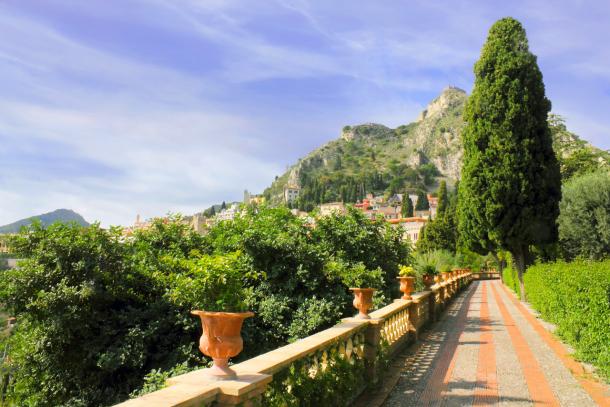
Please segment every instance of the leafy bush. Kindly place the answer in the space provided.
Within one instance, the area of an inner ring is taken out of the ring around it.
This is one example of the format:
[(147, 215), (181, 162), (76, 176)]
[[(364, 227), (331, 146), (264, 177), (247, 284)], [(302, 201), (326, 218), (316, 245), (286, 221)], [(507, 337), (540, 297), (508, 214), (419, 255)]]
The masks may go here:
[(397, 275), (399, 266), (409, 260), (410, 253), (408, 244), (402, 238), (402, 231), (398, 228), (394, 228), (384, 220), (368, 220), (361, 211), (350, 207), (346, 215), (335, 214), (319, 219), (313, 233), (316, 239), (325, 252), (332, 257), (343, 260), (351, 264), (362, 263), (370, 270), (380, 268), (383, 272), (384, 283), (383, 287), (383, 293), (388, 299), (398, 294), (398, 290), (395, 279)]
[(509, 266), (504, 268), (502, 272), (502, 280), (505, 285), (511, 289), (517, 294), (519, 298), (521, 297), (520, 288), (517, 272), (514, 268)]
[(421, 276), (425, 274), (434, 275), (438, 274), (439, 271), (437, 267), (438, 265), (437, 258), (429, 252), (419, 252), (419, 251), (414, 254), (414, 267), (418, 275)]
[(580, 257), (598, 260), (610, 255), (610, 172), (600, 172), (573, 179), (566, 183), (563, 189), (563, 197), (560, 203), (560, 215), (558, 219), (560, 244), (565, 257), (569, 259)]
[[(323, 218), (313, 230), (286, 208), (251, 208), (244, 216), (216, 225), (203, 237), (176, 218), (156, 221), (149, 230), (140, 231), (126, 241), (118, 229), (104, 230), (97, 225), (86, 228), (57, 224), (46, 229), (36, 225), (15, 238), (15, 252), (23, 261), (18, 269), (4, 271), (0, 284), (0, 301), (19, 322), (8, 340), (12, 380), (7, 390), (10, 402), (16, 405), (108, 405), (159, 386), (168, 375), (208, 363), (197, 348), (201, 328), (199, 320), (189, 314), (194, 309), (253, 310), (257, 315), (243, 323), (244, 350), (235, 361), (248, 358), (331, 326), (339, 319), (354, 314), (348, 279), (367, 278), (381, 290), (374, 299), (376, 306), (386, 303), (398, 287), (395, 278), (400, 264), (408, 260), (409, 251), (399, 232), (382, 221), (370, 221), (357, 211)], [(344, 275), (328, 273), (328, 264), (336, 260), (346, 266)]]
[(486, 261), (486, 257), (472, 251), (465, 249), (461, 249), (457, 254), (455, 258), (455, 264), (459, 267), (464, 268), (468, 268), (475, 272), (480, 271), (485, 265)]
[(547, 263), (533, 266), (528, 269), (524, 277), (525, 288), (528, 300), (544, 319), (557, 325), (557, 334), (576, 349), (576, 355), (579, 359), (596, 365), (601, 373), (606, 379), (610, 378), (610, 260), (600, 262), (584, 261)]
[(365, 387), (364, 376), (365, 370), (364, 359), (354, 354), (351, 361), (336, 353), (331, 353), (327, 361), (327, 366), (324, 370), (318, 365), (314, 375), (308, 359), (297, 360), (287, 368), (275, 374), (273, 380), (269, 385), (263, 395), (263, 405), (275, 407), (302, 407), (335, 406), (347, 405), (361, 389)]
[(118, 402), (142, 385), (145, 375), (153, 369), (167, 370), (180, 363), (199, 364), (202, 360), (196, 346), (199, 333), (198, 321), (187, 314), (194, 305), (183, 300), (179, 303), (171, 299), (172, 268), (166, 260), (167, 256), (185, 259), (202, 238), (183, 225), (171, 222), (167, 224), (159, 223), (130, 242), (123, 244), (119, 229), (103, 230), (97, 224), (87, 228), (58, 224), (44, 229), (39, 223), (14, 239), (16, 254), (25, 259), (18, 268), (6, 271), (0, 283), (0, 299), (17, 319), (18, 323), (7, 343), (12, 367), (12, 385), (7, 389), (10, 400), (17, 405), (53, 406), (58, 405), (106, 405)]
[(369, 271), (364, 264), (360, 262), (352, 266), (348, 265), (341, 261), (333, 261), (328, 264), (327, 271), (332, 275), (337, 275), (346, 287), (355, 288), (373, 288), (378, 289), (384, 286), (384, 273), (379, 267)]

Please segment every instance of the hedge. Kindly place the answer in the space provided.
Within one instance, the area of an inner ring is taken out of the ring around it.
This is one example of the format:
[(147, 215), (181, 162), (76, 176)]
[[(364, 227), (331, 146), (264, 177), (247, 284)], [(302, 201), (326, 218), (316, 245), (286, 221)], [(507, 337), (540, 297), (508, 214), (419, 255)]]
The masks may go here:
[(541, 314), (542, 318), (556, 325), (558, 329), (556, 333), (576, 350), (576, 357), (597, 367), (600, 374), (608, 381), (610, 376), (610, 260), (596, 262), (583, 261), (547, 263), (535, 265), (529, 268), (524, 276), (526, 295), (529, 303)]

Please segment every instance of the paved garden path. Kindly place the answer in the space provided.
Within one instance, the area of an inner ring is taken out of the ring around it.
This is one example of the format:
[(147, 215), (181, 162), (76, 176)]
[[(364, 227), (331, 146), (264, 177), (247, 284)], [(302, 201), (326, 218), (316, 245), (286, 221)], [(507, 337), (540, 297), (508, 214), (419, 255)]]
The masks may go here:
[(536, 405), (584, 407), (601, 405), (610, 406), (608, 388), (587, 378), (580, 365), (567, 356), (567, 352), (529, 311), (498, 280), (474, 281), (451, 305), (442, 318), (421, 340), (415, 349), (407, 350), (394, 361), (394, 369), (400, 372), (400, 377), (385, 402), (384, 406), (470, 406), (474, 405), (529, 406)]

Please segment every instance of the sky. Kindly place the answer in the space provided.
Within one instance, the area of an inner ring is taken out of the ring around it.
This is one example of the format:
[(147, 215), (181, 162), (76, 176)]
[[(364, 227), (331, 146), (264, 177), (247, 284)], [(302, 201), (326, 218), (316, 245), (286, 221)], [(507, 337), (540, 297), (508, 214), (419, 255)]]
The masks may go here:
[(392, 127), (414, 121), (418, 113), (449, 84), (470, 91), (473, 83), (473, 67), (492, 23), (506, 15), (519, 19), (527, 31), (531, 51), (537, 55), (554, 113), (564, 116), (569, 129), (600, 148), (610, 150), (610, 2), (553, 0), (494, 1), (246, 0), (4, 0), (0, 2), (0, 225), (59, 208), (73, 209), (90, 221), (100, 221), (103, 226), (132, 224), (138, 213), (146, 218), (171, 213), (193, 214), (222, 201), (242, 200), (244, 189), (260, 193), (279, 174), (313, 149), (339, 136), (342, 126), (375, 121)]

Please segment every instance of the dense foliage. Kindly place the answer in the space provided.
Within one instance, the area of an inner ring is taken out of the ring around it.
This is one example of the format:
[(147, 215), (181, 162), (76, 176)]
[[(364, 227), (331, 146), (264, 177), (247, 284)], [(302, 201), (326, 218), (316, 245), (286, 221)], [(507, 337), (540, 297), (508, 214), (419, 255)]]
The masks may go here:
[(560, 203), (560, 215), (558, 219), (560, 248), (564, 257), (571, 259), (578, 257), (593, 259), (600, 259), (610, 256), (610, 172), (598, 172), (574, 178), (565, 184), (563, 190), (563, 197)]
[(505, 267), (502, 272), (502, 280), (504, 284), (510, 288), (520, 297), (521, 295), (520, 286), (518, 276), (516, 270), (512, 267)]
[(600, 262), (578, 261), (569, 263), (563, 262), (540, 264), (530, 267), (525, 275), (525, 287), (528, 300), (544, 319), (557, 325), (557, 334), (576, 349), (576, 356), (582, 360), (597, 365), (600, 373), (610, 380), (610, 260)]
[(511, 18), (503, 18), (493, 25), (475, 68), (475, 85), (464, 112), (467, 125), (462, 135), (464, 144), (464, 160), (459, 191), (459, 236), (470, 249), (485, 253), (499, 247), (512, 252), (520, 280), (524, 272), (529, 246), (550, 243), (557, 239), (556, 219), (559, 213), (558, 204), (561, 196), (559, 165), (552, 146), (552, 140), (547, 118), (552, 103), (546, 98), (542, 76), (534, 56), (529, 50), (525, 31), (519, 22)]
[(548, 120), (553, 140), (554, 149), (558, 157), (560, 165), (562, 180), (564, 181), (594, 172), (610, 170), (610, 153), (596, 148), (584, 141), (574, 134), (567, 130), (564, 119), (560, 116), (554, 114), (550, 114)]
[(458, 239), (457, 230), (457, 192), (450, 194), (447, 192), (445, 181), (442, 181), (439, 190), (438, 204), (436, 217), (428, 222), (420, 232), (420, 237), (417, 242), (417, 247), (419, 251), (444, 250), (456, 252)]
[(409, 217), (413, 217), (414, 213), (414, 206), (412, 201), (410, 197), (409, 196), (408, 192), (404, 192), (401, 204), (401, 216), (405, 218)]
[[(6, 305), (19, 322), (8, 340), (11, 374), (7, 397), (17, 405), (107, 405), (157, 387), (170, 372), (182, 372), (207, 362), (197, 349), (200, 321), (189, 314), (192, 309), (253, 310), (257, 316), (245, 322), (243, 332), (245, 344), (241, 358), (250, 357), (332, 325), (342, 317), (354, 314), (345, 273), (355, 270), (364, 275), (368, 270), (381, 287), (381, 302), (396, 290), (395, 276), (409, 254), (398, 233), (382, 221), (370, 221), (357, 211), (321, 219), (313, 229), (284, 208), (250, 208), (248, 212), (232, 221), (221, 222), (202, 237), (177, 219), (155, 222), (150, 230), (140, 231), (125, 242), (118, 230), (103, 230), (97, 224), (88, 228), (58, 224), (45, 229), (38, 225), (15, 238), (14, 250), (24, 261), (18, 269), (6, 271), (0, 285), (0, 302)], [(342, 273), (333, 272), (332, 264), (341, 264)]]
[(171, 294), (171, 279), (180, 273), (167, 272), (166, 256), (173, 259), (185, 259), (192, 248), (203, 242), (200, 237), (176, 224), (159, 224), (143, 238), (137, 238), (133, 243), (121, 243), (119, 230), (103, 230), (97, 224), (87, 228), (57, 224), (45, 229), (38, 224), (15, 239), (14, 250), (23, 259), (19, 267), (5, 272), (1, 284), (0, 300), (19, 321), (7, 343), (12, 371), (8, 398), (17, 405), (55, 406), (60, 405), (109, 405), (125, 398), (135, 388), (141, 385), (143, 376), (153, 368), (168, 369), (185, 360), (196, 364), (200, 359), (196, 351), (197, 327), (188, 315), (189, 310), (200, 305), (175, 302)]

